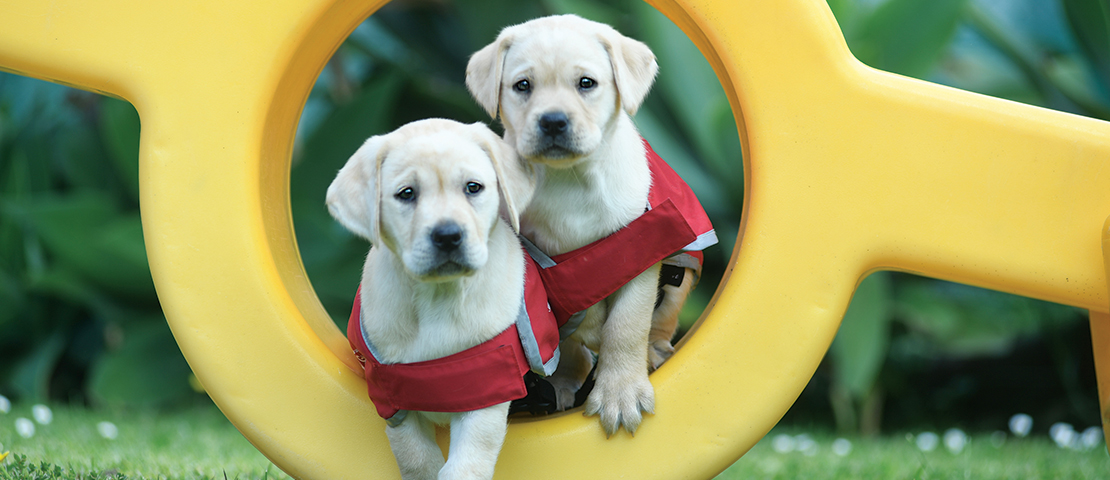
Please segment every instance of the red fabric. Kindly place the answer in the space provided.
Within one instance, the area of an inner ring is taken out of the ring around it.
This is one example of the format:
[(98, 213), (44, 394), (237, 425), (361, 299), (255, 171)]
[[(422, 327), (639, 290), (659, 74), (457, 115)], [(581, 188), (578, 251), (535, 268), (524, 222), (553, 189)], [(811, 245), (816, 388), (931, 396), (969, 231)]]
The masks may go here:
[[(610, 295), (648, 268), (687, 246), (712, 229), (710, 221), (691, 189), (654, 151), (644, 140), (647, 158), (652, 175), (652, 185), (648, 195), (651, 209), (615, 233), (578, 249), (551, 258), (557, 265), (539, 270), (547, 295), (559, 325), (564, 325), (574, 313), (584, 310)], [(688, 252), (700, 262), (702, 258), (701, 252)]]
[[(348, 339), (363, 368), (369, 395), (379, 415), (387, 420), (400, 410), (444, 412), (459, 412), (475, 410), (523, 397), (527, 394), (523, 376), (530, 368), (515, 324), (493, 338), (474, 347), (449, 356), (427, 361), (403, 364), (382, 364), (372, 355), (364, 340), (360, 320), (361, 306), (360, 285), (347, 326)], [(544, 361), (550, 360), (558, 346), (558, 330), (547, 304), (545, 291), (538, 281), (538, 268), (526, 254), (525, 299), (530, 321)]]

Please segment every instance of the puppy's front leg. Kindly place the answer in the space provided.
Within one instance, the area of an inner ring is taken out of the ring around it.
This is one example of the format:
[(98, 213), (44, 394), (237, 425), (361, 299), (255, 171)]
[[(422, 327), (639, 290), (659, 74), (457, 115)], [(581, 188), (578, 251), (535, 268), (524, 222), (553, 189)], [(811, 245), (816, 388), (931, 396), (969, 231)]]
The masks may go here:
[(601, 423), (607, 434), (612, 435), (622, 426), (631, 433), (635, 432), (641, 421), (643, 412), (654, 413), (654, 390), (648, 379), (647, 362), (648, 337), (651, 326), (652, 315), (661, 264), (656, 264), (626, 284), (609, 298), (611, 307), (607, 318), (602, 328), (602, 335), (598, 358), (595, 387), (587, 398), (585, 411), (587, 415), (599, 414)]
[(404, 480), (434, 480), (444, 464), (444, 459), (441, 451), (435, 440), (435, 425), (421, 414), (414, 412), (410, 412), (401, 424), (395, 427), (386, 427), (386, 434)]
[(575, 339), (565, 339), (559, 344), (560, 354), (559, 364), (556, 370), (548, 379), (549, 383), (553, 386), (556, 394), (557, 410), (562, 411), (574, 406), (576, 394), (586, 380), (593, 366), (593, 356), (589, 349)]
[(509, 401), (486, 408), (452, 415), (450, 429), (450, 447), (447, 462), (439, 473), (438, 480), (466, 480), (489, 479), (493, 477), (495, 465), (506, 434)]
[(663, 299), (661, 304), (654, 310), (648, 348), (648, 363), (649, 371), (654, 371), (673, 355), (674, 348), (671, 342), (676, 333), (680, 313), (688, 295), (695, 285), (698, 272), (686, 267), (681, 285), (663, 285)]

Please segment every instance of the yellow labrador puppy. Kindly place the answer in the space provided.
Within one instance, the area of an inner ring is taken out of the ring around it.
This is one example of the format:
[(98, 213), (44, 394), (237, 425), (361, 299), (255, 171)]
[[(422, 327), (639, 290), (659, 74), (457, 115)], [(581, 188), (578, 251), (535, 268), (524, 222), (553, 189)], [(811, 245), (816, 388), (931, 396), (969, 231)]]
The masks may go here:
[[(647, 45), (622, 35), (609, 26), (570, 15), (546, 17), (505, 28), (494, 42), (472, 55), (467, 68), (466, 85), (479, 104), (493, 117), (501, 119), (505, 139), (521, 156), (538, 167), (540, 179), (535, 195), (521, 217), (522, 234), (551, 256), (568, 252), (610, 235), (644, 213), (652, 180), (641, 137), (629, 116), (637, 110), (652, 85), (659, 66)], [(678, 311), (696, 278), (688, 273), (679, 286), (669, 286), (664, 303), (654, 310), (661, 269), (657, 263), (588, 311), (578, 330), (561, 344), (560, 368), (550, 380), (556, 388), (560, 409), (569, 407), (594, 363), (590, 350), (598, 354), (595, 386), (586, 400), (586, 415), (599, 414), (601, 424), (610, 436), (622, 426), (633, 433), (641, 422), (643, 412), (654, 412), (654, 390), (648, 379), (648, 369), (660, 365), (673, 351), (670, 342), (676, 329)]]
[[(481, 124), (465, 125), (448, 120), (432, 119), (410, 123), (388, 134), (369, 138), (340, 171), (326, 193), (328, 210), (343, 226), (373, 243), (363, 267), (360, 330), (378, 364), (389, 365), (429, 361), (467, 350), (508, 330), (520, 312), (525, 268), (523, 250), (513, 227), (499, 213), (515, 223), (518, 206), (527, 203), (535, 184), (529, 169), (497, 135)], [(509, 401), (479, 409), (457, 413), (403, 411), (393, 415), (386, 432), (404, 479), (490, 479), (505, 436)], [(435, 440), (434, 425), (450, 425), (451, 445), (446, 463)]]

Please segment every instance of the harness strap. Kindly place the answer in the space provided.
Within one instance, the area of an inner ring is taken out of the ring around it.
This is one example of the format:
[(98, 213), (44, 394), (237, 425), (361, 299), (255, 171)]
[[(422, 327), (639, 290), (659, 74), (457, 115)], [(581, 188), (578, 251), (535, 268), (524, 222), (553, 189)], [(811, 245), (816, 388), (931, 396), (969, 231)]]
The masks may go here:
[(366, 336), (361, 323), (361, 286), (356, 294), (347, 329), (349, 343), (362, 366), (368, 394), (374, 404), (378, 414), (392, 426), (400, 425), (408, 410), (443, 412), (458, 412), (471, 411), (524, 397), (527, 393), (523, 377), (530, 369), (541, 375), (552, 374), (559, 363), (558, 329), (546, 300), (546, 293), (540, 282), (537, 265), (525, 255), (525, 282), (522, 306), (514, 323), (493, 338), (461, 352), (433, 360), (409, 363), (382, 364), (372, 343)]

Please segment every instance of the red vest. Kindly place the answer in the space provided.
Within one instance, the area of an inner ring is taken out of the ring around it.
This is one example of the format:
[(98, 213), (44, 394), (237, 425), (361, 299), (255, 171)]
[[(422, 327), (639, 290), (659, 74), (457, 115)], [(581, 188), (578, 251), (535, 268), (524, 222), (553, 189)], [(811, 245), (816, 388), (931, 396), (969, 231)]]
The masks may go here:
[(356, 296), (347, 329), (348, 340), (363, 368), (369, 395), (381, 417), (388, 420), (400, 411), (411, 410), (439, 412), (462, 412), (480, 409), (526, 396), (523, 376), (530, 368), (542, 375), (551, 375), (558, 363), (558, 327), (547, 303), (546, 294), (539, 281), (538, 268), (525, 253), (525, 276), (524, 301), (516, 322), (497, 336), (474, 347), (442, 358), (412, 363), (383, 364), (375, 357), (362, 329), (360, 318), (361, 308), (360, 289)]
[[(708, 216), (689, 187), (666, 162), (659, 157), (645, 140), (644, 144), (652, 179), (647, 211), (617, 232), (573, 251), (549, 257), (525, 239), (526, 247), (542, 268), (539, 273), (547, 292), (548, 300), (561, 328), (575, 314), (583, 311), (612, 294), (623, 285), (653, 265), (678, 253), (687, 252), (689, 262), (675, 262), (683, 266), (700, 269), (702, 258), (701, 250), (716, 243), (717, 239)], [(576, 328), (578, 319), (569, 323)]]
[(456, 354), (428, 361), (404, 364), (382, 364), (375, 358), (362, 330), (360, 319), (360, 296), (357, 292), (347, 329), (348, 339), (363, 368), (369, 394), (380, 416), (395, 424), (401, 421), (406, 410), (445, 412), (471, 411), (523, 397), (527, 394), (522, 376), (530, 369), (541, 375), (550, 375), (558, 362), (558, 341), (570, 334), (581, 320), (581, 312), (613, 293), (620, 287), (656, 263), (683, 252), (692, 257), (695, 264), (683, 266), (700, 267), (701, 250), (716, 243), (716, 237), (708, 218), (694, 194), (675, 172), (644, 142), (652, 177), (647, 211), (627, 226), (604, 238), (573, 251), (550, 258), (522, 237), (527, 251), (525, 279), (524, 304), (515, 324), (490, 340)]

